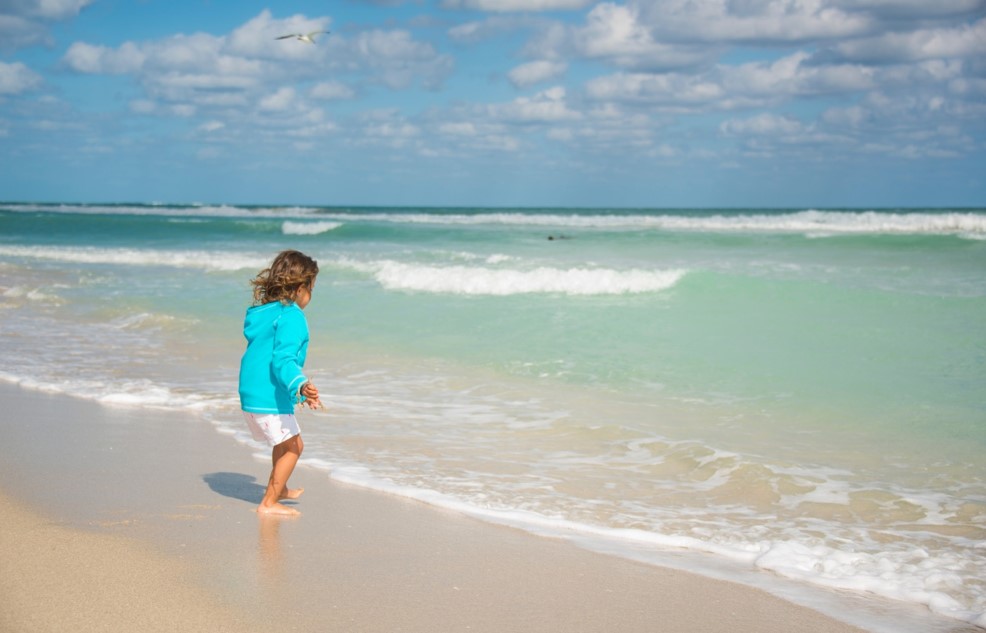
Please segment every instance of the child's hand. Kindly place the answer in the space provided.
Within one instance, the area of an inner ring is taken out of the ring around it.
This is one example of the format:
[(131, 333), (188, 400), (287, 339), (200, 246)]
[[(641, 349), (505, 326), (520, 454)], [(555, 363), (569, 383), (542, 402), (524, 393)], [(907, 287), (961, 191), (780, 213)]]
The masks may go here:
[(301, 393), (305, 398), (304, 403), (312, 410), (324, 408), (320, 400), (318, 389), (310, 382), (306, 382), (301, 389)]

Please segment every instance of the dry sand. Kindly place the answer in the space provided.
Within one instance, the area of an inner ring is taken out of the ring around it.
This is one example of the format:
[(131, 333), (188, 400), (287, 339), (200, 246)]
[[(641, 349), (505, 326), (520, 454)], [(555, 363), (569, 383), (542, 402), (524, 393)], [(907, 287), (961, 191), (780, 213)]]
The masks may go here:
[(154, 551), (143, 544), (121, 536), (70, 529), (28, 511), (4, 496), (0, 496), (0, 507), (3, 513), (3, 527), (0, 531), (0, 632), (128, 631), (133, 632), (246, 632), (260, 629), (251, 625), (244, 616), (225, 605), (220, 596), (207, 592), (194, 580), (189, 565)]
[(0, 476), (5, 494), (0, 499), (6, 519), (0, 534), (0, 630), (5, 632), (60, 631), (245, 631), (254, 629), (331, 632), (615, 632), (844, 633), (861, 630), (753, 588), (585, 551), (566, 542), (542, 538), (399, 498), (340, 484), (316, 470), (299, 467), (291, 484), (306, 487), (296, 519), (264, 518), (254, 512), (268, 466), (196, 416), (136, 409), (103, 407), (95, 403), (0, 385)]

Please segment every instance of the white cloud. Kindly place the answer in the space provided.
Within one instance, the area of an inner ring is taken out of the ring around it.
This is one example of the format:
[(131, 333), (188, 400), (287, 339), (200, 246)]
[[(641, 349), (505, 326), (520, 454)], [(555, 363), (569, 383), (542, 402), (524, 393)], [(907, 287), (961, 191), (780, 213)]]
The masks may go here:
[(9, 94), (18, 94), (39, 87), (42, 82), (42, 78), (31, 70), (24, 64), (20, 62), (8, 63), (0, 62), (0, 95)]
[(90, 4), (93, 0), (1, 0), (0, 5), (0, 50), (9, 49), (16, 49), (39, 44), (51, 44), (51, 39), (47, 30), (50, 22), (65, 20), (77, 16), (81, 9)]
[(274, 19), (268, 9), (264, 9), (261, 13), (233, 31), (226, 40), (226, 52), (233, 55), (257, 58), (306, 60), (318, 59), (324, 57), (325, 49), (334, 45), (335, 36), (324, 34), (316, 38), (317, 44), (313, 46), (296, 40), (277, 40), (280, 36), (293, 33), (307, 33), (330, 30), (331, 20), (327, 17), (310, 18), (303, 15), (297, 14), (284, 19)]
[(838, 7), (854, 11), (862, 11), (890, 18), (918, 18), (970, 14), (983, 9), (983, 0), (936, 0), (932, 2), (925, 0), (833, 0), (833, 4)]
[(77, 42), (71, 45), (63, 57), (63, 62), (71, 69), (77, 72), (92, 74), (126, 74), (135, 72), (143, 66), (146, 57), (133, 42), (125, 42), (118, 50), (102, 46), (96, 46), (81, 42)]
[(433, 155), (449, 155), (462, 156), (474, 153), (505, 152), (513, 152), (519, 150), (523, 144), (511, 134), (507, 123), (495, 120), (491, 117), (487, 107), (469, 107), (461, 106), (443, 113), (434, 119), (423, 131), (425, 135), (421, 141), (433, 144), (431, 151)]
[(365, 132), (371, 136), (389, 138), (400, 138), (405, 139), (418, 136), (421, 132), (417, 126), (404, 122), (384, 122), (370, 125), (365, 128)]
[(64, 20), (78, 15), (81, 10), (91, 4), (93, 0), (4, 0), (0, 5), (0, 11), (8, 15), (46, 20)]
[(755, 62), (734, 66), (719, 66), (720, 73), (723, 77), (723, 84), (729, 93), (746, 95), (786, 97), (799, 95), (834, 94), (866, 90), (873, 86), (873, 70), (859, 65), (815, 65), (810, 63), (810, 56), (803, 52), (798, 52), (772, 62)]
[(580, 9), (588, 4), (592, 0), (443, 0), (442, 7), (453, 9), (466, 9), (491, 12), (533, 12)]
[(561, 128), (552, 127), (545, 135), (549, 138), (567, 143), (572, 151), (579, 154), (600, 155), (607, 155), (619, 160), (625, 158), (632, 153), (640, 153), (641, 156), (667, 158), (659, 155), (667, 150), (661, 150), (654, 142), (655, 134), (659, 125), (651, 118), (642, 114), (623, 111), (612, 106), (592, 110), (581, 119)]
[(477, 126), (471, 122), (448, 122), (439, 124), (438, 130), (441, 134), (453, 136), (473, 137), (478, 134)]
[(720, 126), (720, 131), (727, 135), (764, 135), (771, 136), (799, 134), (803, 131), (804, 127), (798, 120), (788, 117), (768, 113), (764, 113), (744, 120), (735, 119), (723, 122)]
[(831, 108), (822, 113), (821, 121), (831, 126), (839, 128), (859, 128), (869, 117), (869, 110), (857, 105), (845, 108)]
[(30, 122), (30, 125), (36, 129), (50, 132), (79, 131), (85, 129), (85, 125), (78, 121), (72, 121), (61, 119), (57, 120), (41, 118)]
[(876, 91), (870, 93), (858, 104), (844, 108), (830, 108), (819, 117), (817, 128), (834, 137), (851, 138), (858, 152), (902, 157), (915, 156), (938, 158), (965, 155), (975, 151), (977, 142), (967, 134), (968, 128), (962, 125), (962, 120), (981, 120), (986, 112), (969, 109), (966, 103), (931, 94), (889, 94)]
[(146, 99), (137, 99), (130, 102), (129, 107), (132, 112), (140, 114), (152, 114), (157, 110), (157, 105), (154, 101)]
[(482, 141), (476, 145), (479, 149), (492, 150), (504, 152), (515, 152), (521, 150), (521, 143), (514, 137), (507, 135), (499, 135), (496, 134), (483, 137)]
[(339, 128), (334, 122), (321, 121), (322, 112), (319, 110), (314, 110), (309, 112), (305, 118), (309, 120), (312, 124), (294, 128), (286, 131), (285, 135), (290, 137), (301, 138), (313, 138), (336, 132)]
[(225, 123), (220, 121), (212, 120), (206, 122), (202, 124), (197, 128), (199, 132), (209, 133), (221, 130), (225, 127)]
[(197, 150), (196, 157), (201, 160), (214, 160), (220, 158), (222, 155), (222, 151), (218, 148), (214, 146), (207, 146)]
[(604, 3), (595, 7), (587, 16), (587, 25), (582, 31), (584, 41), (583, 48), (589, 56), (613, 56), (633, 54), (639, 54), (656, 45), (648, 30), (637, 22), (637, 12), (628, 7), (609, 3)]
[[(809, 50), (818, 49), (809, 63), (799, 63), (798, 75), (804, 89), (818, 93), (865, 88), (873, 74), (860, 66), (952, 58), (981, 59), (986, 55), (986, 0), (943, 0), (946, 6), (923, 13), (943, 16), (949, 12), (978, 11), (980, 19), (974, 23), (929, 28), (916, 16), (921, 14), (920, 5), (910, 0), (709, 0), (698, 2), (691, 0), (628, 0), (626, 4), (602, 2), (588, 11), (582, 26), (542, 26), (523, 51), (527, 58), (564, 61), (573, 66), (577, 58), (600, 61), (618, 69), (643, 73), (707, 68), (731, 48), (748, 45), (771, 47), (789, 57), (800, 54), (806, 62)], [(810, 72), (808, 66), (826, 69)]]
[(566, 92), (563, 87), (557, 86), (539, 93), (533, 97), (520, 97), (512, 102), (487, 106), (487, 110), (494, 119), (517, 123), (531, 123), (536, 122), (545, 123), (567, 121), (580, 118), (581, 114), (568, 108), (566, 101)]
[(665, 69), (691, 66), (707, 60), (710, 51), (706, 48), (669, 44), (657, 41), (648, 27), (640, 22), (638, 12), (635, 8), (609, 3), (602, 3), (594, 8), (587, 16), (585, 27), (577, 29), (572, 34), (573, 46), (578, 53), (586, 58), (607, 60), (620, 67), (643, 69)]
[(296, 98), (296, 93), (294, 89), (290, 87), (282, 87), (274, 93), (262, 98), (259, 104), (260, 109), (266, 111), (284, 111), (289, 109), (295, 104)]
[(547, 23), (544, 19), (525, 15), (494, 15), (478, 21), (473, 21), (459, 24), (448, 29), (447, 33), (452, 40), (461, 43), (474, 43), (503, 35), (512, 36), (521, 29), (542, 26)]
[[(226, 37), (204, 33), (178, 34), (161, 40), (138, 43), (128, 42), (116, 48), (77, 42), (71, 45), (63, 58), (63, 65), (77, 72), (91, 74), (130, 74), (144, 87), (147, 98), (208, 108), (247, 108), (252, 103), (263, 102), (268, 110), (276, 109), (277, 100), (267, 93), (281, 85), (292, 85), (322, 76), (328, 70), (362, 74), (363, 81), (381, 83), (393, 89), (405, 89), (418, 82), (430, 88), (440, 85), (452, 68), (452, 58), (437, 52), (430, 43), (417, 40), (407, 31), (377, 29), (359, 33), (351, 39), (337, 38), (322, 40), (313, 45), (293, 40), (275, 40), (278, 35), (293, 31), (300, 32), (328, 26), (329, 18), (308, 18), (298, 15), (277, 21), (265, 10)], [(357, 94), (339, 81), (317, 83), (310, 92), (314, 98), (325, 99), (352, 98)]]
[(167, 39), (147, 44), (144, 48), (151, 60), (151, 69), (163, 69), (190, 72), (217, 71), (219, 62), (222, 57), (223, 38), (204, 33), (198, 33), (190, 35), (178, 34)]
[(662, 74), (618, 73), (617, 74), (596, 78), (586, 83), (586, 93), (590, 98), (602, 101), (621, 101), (676, 105), (702, 105), (724, 97), (723, 87), (718, 83), (698, 75), (694, 76), (674, 73)]
[(523, 64), (509, 71), (508, 78), (515, 87), (522, 88), (536, 84), (554, 80), (564, 74), (567, 69), (567, 64), (562, 62), (547, 60), (538, 60)]
[(320, 82), (314, 85), (309, 92), (310, 97), (316, 99), (329, 101), (336, 100), (345, 100), (354, 98), (357, 94), (352, 88), (340, 82), (334, 81)]
[[(152, 95), (175, 101), (187, 100), (209, 104), (210, 97), (221, 96), (222, 91), (231, 91), (238, 92), (261, 85), (257, 79), (233, 75), (228, 76), (206, 73), (184, 73), (176, 71), (147, 75), (144, 80)], [(224, 99), (214, 103), (228, 105), (243, 103), (241, 95), (232, 94), (233, 100)]]
[(986, 54), (986, 19), (982, 19), (975, 23), (949, 28), (921, 29), (909, 32), (888, 33), (875, 37), (846, 41), (835, 46), (834, 50), (846, 59), (875, 63), (891, 63), (932, 59), (980, 57)]
[(194, 106), (186, 104), (175, 104), (169, 107), (169, 111), (174, 115), (183, 118), (190, 118), (196, 115), (197, 110)]
[[(265, 68), (264, 73), (269, 76), (304, 78), (318, 78), (327, 70), (362, 73), (394, 89), (407, 88), (419, 80), (428, 87), (438, 86), (452, 69), (452, 58), (437, 52), (431, 43), (416, 39), (409, 31), (377, 29), (361, 31), (350, 37), (332, 33), (317, 37), (314, 45), (291, 39), (279, 40), (275, 38), (285, 34), (330, 30), (331, 19), (327, 17), (310, 18), (299, 14), (282, 20), (274, 19), (269, 10), (265, 10), (232, 33), (224, 42), (222, 54)], [(323, 99), (351, 98), (356, 95), (336, 82), (329, 82), (317, 90)]]
[(29, 2), (21, 1), (16, 1), (8, 3), (14, 6), (25, 5), (33, 9), (34, 14), (46, 19), (55, 20), (62, 20), (75, 16), (85, 7), (92, 3), (92, 0), (34, 0)]
[(604, 2), (594, 7), (587, 15), (584, 26), (565, 26), (558, 24), (540, 29), (536, 36), (525, 48), (525, 53), (530, 57), (545, 59), (569, 59), (573, 57), (602, 61), (620, 68), (638, 70), (664, 70), (694, 66), (711, 61), (716, 51), (716, 47), (664, 41), (656, 37), (652, 28), (640, 20), (639, 11), (632, 7)]
[(667, 144), (661, 144), (651, 149), (648, 153), (653, 157), (666, 159), (673, 158), (679, 155), (679, 150), (672, 146)]
[(355, 62), (361, 67), (373, 69), (384, 84), (393, 89), (408, 88), (416, 78), (421, 78), (426, 87), (437, 87), (451, 71), (453, 66), (452, 58), (438, 53), (430, 43), (415, 40), (409, 32), (401, 30), (372, 30), (359, 33), (350, 44), (350, 50)]
[(599, 102), (608, 100), (650, 104), (671, 108), (693, 109), (697, 108), (730, 109), (768, 106), (798, 97), (831, 94), (853, 94), (873, 88), (875, 84), (875, 72), (866, 66), (845, 64), (835, 65), (813, 65), (807, 53), (800, 52), (769, 62), (752, 62), (736, 66), (718, 65), (699, 73), (619, 73), (590, 80), (586, 85), (586, 95)]
[(47, 35), (47, 30), (42, 24), (16, 16), (0, 14), (0, 51), (10, 49), (16, 49), (45, 42)]
[(547, 59), (576, 61), (575, 47), (572, 43), (574, 28), (558, 23), (544, 23), (539, 25), (536, 30), (536, 36), (532, 38), (525, 45), (522, 52), (523, 56), (528, 59)]
[(448, 34), (452, 40), (463, 42), (473, 42), (482, 39), (484, 34), (483, 23), (475, 21), (457, 25), (448, 30)]
[(407, 124), (407, 118), (396, 108), (382, 108), (365, 111), (359, 114), (358, 119), (362, 127), (367, 128), (394, 128), (401, 127)]
[(910, 128), (923, 130), (935, 125), (935, 117), (940, 117), (939, 121), (946, 121), (953, 126), (958, 123), (954, 110), (959, 103), (940, 96), (918, 93), (903, 95), (876, 91), (869, 93), (855, 106), (845, 109), (833, 108), (823, 113), (823, 120), (835, 123), (847, 121), (860, 125), (884, 126), (888, 129), (900, 130)]
[(358, 146), (377, 146), (397, 149), (406, 148), (410, 146), (419, 147), (418, 142), (422, 134), (422, 129), (410, 121), (403, 115), (392, 109), (368, 111), (360, 115), (354, 127), (350, 128), (349, 142)]
[(642, 22), (663, 38), (671, 38), (676, 41), (703, 41), (713, 43), (788, 43), (839, 38), (869, 33), (874, 25), (873, 19), (864, 14), (843, 10), (830, 0), (705, 0), (698, 2), (691, 0), (665, 0), (659, 3), (648, 0), (631, 0), (630, 7), (637, 10)]
[(963, 60), (930, 60), (911, 64), (898, 64), (874, 68), (874, 76), (877, 80), (878, 88), (885, 90), (897, 88), (906, 91), (926, 89), (932, 89), (939, 90), (945, 85), (970, 74)]
[(567, 142), (572, 141), (575, 137), (574, 131), (569, 128), (551, 128), (546, 134), (547, 138), (558, 141)]
[(973, 96), (986, 97), (986, 78), (966, 78), (962, 77), (949, 82), (948, 87), (950, 92), (962, 96)]

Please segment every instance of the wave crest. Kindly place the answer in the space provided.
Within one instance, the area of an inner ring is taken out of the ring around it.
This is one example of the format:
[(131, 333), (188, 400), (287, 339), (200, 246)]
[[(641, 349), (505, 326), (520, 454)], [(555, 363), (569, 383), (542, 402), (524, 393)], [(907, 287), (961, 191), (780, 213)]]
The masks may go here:
[(687, 272), (683, 270), (625, 270), (576, 268), (566, 269), (543, 267), (530, 270), (516, 270), (466, 266), (440, 266), (409, 264), (388, 260), (365, 266), (379, 283), (387, 289), (436, 293), (503, 296), (520, 294), (549, 293), (572, 295), (605, 295), (656, 292), (672, 288)]
[(343, 223), (330, 221), (302, 222), (285, 221), (282, 225), (282, 233), (286, 235), (315, 235), (328, 232), (340, 227)]
[(150, 266), (166, 266), (180, 268), (192, 268), (213, 271), (232, 271), (244, 269), (259, 269), (265, 265), (265, 260), (261, 257), (242, 256), (229, 253), (194, 251), (149, 250), (126, 248), (60, 247), (37, 246), (0, 246), (0, 256), (19, 257), (72, 263)]

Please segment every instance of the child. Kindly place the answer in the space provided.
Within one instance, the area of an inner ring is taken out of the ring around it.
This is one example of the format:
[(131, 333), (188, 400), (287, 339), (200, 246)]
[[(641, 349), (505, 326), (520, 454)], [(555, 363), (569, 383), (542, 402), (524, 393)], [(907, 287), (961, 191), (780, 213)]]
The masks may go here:
[(316, 261), (298, 251), (286, 250), (277, 255), (269, 267), (252, 280), (254, 305), (247, 310), (244, 325), (247, 347), (241, 361), (239, 377), (239, 393), (242, 411), (256, 441), (265, 440), (272, 446), (272, 469), (264, 497), (257, 509), (258, 514), (299, 515), (299, 511), (279, 503), (283, 499), (297, 499), (304, 489), (289, 489), (286, 484), (303, 450), (299, 427), (294, 412), (296, 404), (301, 402), (313, 409), (321, 407), (318, 390), (303, 373), (309, 339), (307, 321), (302, 311), (309, 303), (319, 269)]

